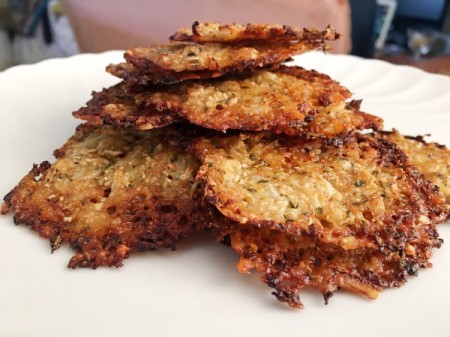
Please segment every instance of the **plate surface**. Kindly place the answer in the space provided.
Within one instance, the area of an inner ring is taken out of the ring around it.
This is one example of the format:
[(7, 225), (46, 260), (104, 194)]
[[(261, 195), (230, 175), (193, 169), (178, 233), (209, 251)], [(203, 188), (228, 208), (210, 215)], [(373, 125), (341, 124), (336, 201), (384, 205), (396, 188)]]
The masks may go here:
[[(1, 336), (164, 336), (347, 336), (450, 336), (450, 223), (440, 225), (439, 232), (446, 242), (432, 257), (434, 268), (420, 271), (418, 278), (412, 278), (404, 287), (383, 291), (375, 302), (346, 292), (337, 292), (326, 307), (319, 292), (304, 291), (302, 297), (305, 310), (293, 310), (275, 300), (269, 288), (257, 280), (256, 276), (241, 275), (236, 270), (237, 256), (231, 249), (215, 243), (205, 234), (185, 240), (176, 252), (165, 250), (132, 255), (120, 269), (110, 268), (68, 270), (66, 266), (71, 254), (70, 248), (62, 247), (51, 255), (48, 242), (24, 226), (14, 226), (12, 216), (0, 216), (0, 332)], [(90, 92), (112, 84), (118, 81), (103, 70), (107, 64), (122, 61), (122, 52), (114, 51), (101, 54), (86, 54), (64, 59), (49, 60), (35, 65), (15, 67), (0, 74), (0, 159), (0, 196), (4, 197), (30, 169), (32, 164), (52, 159), (52, 151), (64, 143), (79, 122), (70, 113), (90, 99)], [(351, 56), (311, 53), (295, 58), (297, 64), (329, 74), (349, 88), (358, 99), (363, 99), (363, 110), (381, 116), (387, 129), (395, 127), (405, 134), (432, 134), (431, 139), (450, 146), (450, 77), (429, 74), (409, 67), (394, 66), (381, 61), (365, 60)]]

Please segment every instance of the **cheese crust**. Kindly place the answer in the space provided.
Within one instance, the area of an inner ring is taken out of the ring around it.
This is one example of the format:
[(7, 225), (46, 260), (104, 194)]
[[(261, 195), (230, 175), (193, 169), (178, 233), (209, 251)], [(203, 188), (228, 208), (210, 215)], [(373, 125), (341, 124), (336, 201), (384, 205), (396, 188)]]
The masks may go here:
[(151, 250), (161, 247), (174, 249), (177, 242), (185, 236), (209, 223), (209, 214), (202, 206), (200, 190), (195, 178), (199, 164), (195, 157), (185, 152), (180, 145), (174, 145), (167, 139), (166, 130), (158, 129), (142, 132), (129, 129), (114, 129), (104, 126), (95, 128), (82, 124), (64, 146), (55, 152), (58, 159), (53, 165), (47, 162), (35, 166), (5, 198), (1, 213), (13, 212), (15, 224), (25, 224), (42, 236), (50, 239), (52, 250), (67, 241), (76, 253), (69, 262), (69, 267), (121, 266), (123, 260), (133, 252)]

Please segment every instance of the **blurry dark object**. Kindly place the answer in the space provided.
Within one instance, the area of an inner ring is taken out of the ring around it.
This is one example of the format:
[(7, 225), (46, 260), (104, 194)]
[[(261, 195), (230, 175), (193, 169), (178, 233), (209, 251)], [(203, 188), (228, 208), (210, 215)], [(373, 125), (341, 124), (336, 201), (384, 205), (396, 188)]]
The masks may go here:
[(35, 16), (36, 11), (40, 2), (42, 2), (38, 0), (9, 0), (2, 3), (2, 16), (5, 20), (0, 28), (6, 29), (14, 34), (29, 35), (29, 29)]
[(53, 38), (48, 15), (48, 6), (49, 0), (8, 0), (1, 3), (0, 12), (1, 23), (0, 24), (0, 28), (7, 30), (12, 38), (16, 35), (33, 36), (38, 25), (42, 23), (43, 31), (43, 36), (46, 43), (48, 44), (52, 42)]
[(449, 47), (449, 43), (450, 39), (446, 36), (442, 34), (439, 34), (434, 43), (429, 54), (431, 56), (436, 56), (448, 53)]
[(436, 41), (438, 37), (438, 32), (434, 31), (424, 31), (411, 28), (407, 28), (407, 43), (408, 47), (412, 53), (412, 56), (415, 61), (419, 61), (422, 57), (429, 54)]
[(372, 57), (373, 53), (374, 43), (375, 38), (374, 33), (374, 29), (377, 5), (376, 0), (350, 0), (351, 10), (352, 41), (352, 47), (351, 54), (367, 58)]
[(393, 21), (385, 44), (382, 49), (378, 51), (376, 57), (387, 61), (396, 64), (413, 66), (432, 73), (438, 73), (450, 75), (450, 36), (445, 34), (450, 32), (450, 0), (397, 0), (397, 7), (396, 14)]
[(385, 45), (377, 51), (376, 56), (383, 58), (383, 55), (402, 55), (409, 58), (416, 62), (425, 57), (430, 58), (443, 55), (450, 54), (450, 36), (446, 35), (446, 29), (450, 30), (450, 0), (397, 0), (397, 8)]
[(407, 28), (412, 27), (425, 27), (441, 31), (446, 20), (450, 20), (446, 16), (447, 8), (450, 2), (449, 0), (398, 0), (398, 3), (396, 15), (394, 22), (396, 29), (402, 32), (406, 32)]

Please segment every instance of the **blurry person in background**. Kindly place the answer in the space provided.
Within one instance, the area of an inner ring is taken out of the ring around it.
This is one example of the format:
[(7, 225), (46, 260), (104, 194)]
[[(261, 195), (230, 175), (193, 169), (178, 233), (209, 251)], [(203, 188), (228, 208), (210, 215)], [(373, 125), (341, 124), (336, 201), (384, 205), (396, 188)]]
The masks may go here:
[(313, 27), (321, 29), (330, 24), (342, 35), (341, 39), (332, 45), (332, 52), (339, 53), (349, 53), (351, 48), (351, 40), (350, 8), (348, 0), (249, 0), (243, 1), (174, 0), (158, 1), (136, 0), (61, 0), (77, 37), (81, 51), (86, 52), (97, 52), (112, 49), (121, 49), (158, 43), (165, 43), (170, 35), (182, 26), (191, 26), (194, 21), (203, 21), (227, 23), (244, 23), (251, 22), (284, 24), (299, 27)]

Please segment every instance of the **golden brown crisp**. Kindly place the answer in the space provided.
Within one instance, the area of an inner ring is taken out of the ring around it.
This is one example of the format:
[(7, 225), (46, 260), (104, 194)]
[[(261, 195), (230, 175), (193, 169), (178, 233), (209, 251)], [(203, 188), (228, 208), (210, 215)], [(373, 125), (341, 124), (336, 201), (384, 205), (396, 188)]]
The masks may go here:
[(294, 55), (317, 49), (327, 49), (323, 40), (301, 40), (296, 42), (284, 41), (256, 41), (236, 44), (214, 43), (197, 44), (188, 42), (175, 42), (163, 45), (155, 45), (145, 48), (141, 47), (127, 50), (124, 56), (127, 62), (116, 65), (110, 65), (107, 69), (110, 73), (134, 84), (170, 84), (189, 79), (203, 79), (220, 77), (229, 74), (235, 74), (271, 66), (277, 67), (280, 63), (290, 59)]
[(97, 128), (81, 125), (74, 136), (60, 149), (55, 152), (58, 160), (53, 164), (46, 162), (34, 167), (6, 197), (2, 212), (13, 211), (15, 223), (28, 225), (43, 237), (50, 239), (52, 250), (57, 249), (62, 242), (68, 242), (76, 253), (69, 262), (69, 267), (121, 266), (124, 259), (134, 252), (153, 250), (159, 247), (173, 248), (180, 239), (209, 222), (209, 215), (201, 205), (198, 185), (195, 180), (199, 162), (195, 157), (187, 153), (179, 146), (170, 144), (165, 135), (166, 129), (158, 129), (142, 132), (129, 129), (113, 129), (105, 126)]
[[(198, 72), (188, 71), (176, 72), (154, 69), (150, 71), (145, 69), (141, 69), (129, 63), (121, 63), (117, 64), (109, 64), (106, 69), (110, 74), (122, 79), (129, 84), (135, 87), (153, 85), (170, 85), (187, 80), (196, 80), (216, 78), (222, 76), (227, 73), (215, 71), (204, 71)], [(277, 69), (281, 64), (271, 64), (263, 68), (266, 69)], [(228, 72), (231, 73), (241, 73), (241, 71), (237, 71), (235, 72)]]
[(448, 212), (450, 216), (450, 151), (446, 146), (431, 142), (432, 143), (427, 143), (422, 136), (413, 137), (401, 135), (395, 128), (392, 132), (386, 132), (378, 133), (376, 134), (394, 143), (406, 153), (413, 165), (417, 167), (422, 174), (434, 184), (439, 187), (439, 190), (445, 199)]
[(178, 114), (196, 125), (220, 131), (231, 129), (249, 130), (253, 131), (270, 130), (276, 133), (286, 133), (292, 135), (308, 135), (332, 138), (344, 137), (357, 129), (372, 128), (379, 129), (382, 125), (382, 119), (360, 112), (358, 102), (347, 105), (344, 101), (352, 95), (347, 89), (329, 77), (314, 71), (309, 71), (299, 67), (281, 67), (275, 71), (259, 70), (245, 76), (227, 77), (219, 81), (186, 82), (166, 88), (148, 90), (136, 96), (137, 103), (161, 111)]
[[(383, 120), (378, 117), (361, 111), (360, 108), (361, 101), (351, 101), (350, 103), (342, 102), (331, 104), (328, 106), (319, 108), (317, 114), (313, 116), (312, 121), (304, 126), (303, 135), (310, 137), (317, 137), (324, 138), (338, 147), (349, 140), (357, 130), (372, 129), (378, 130), (382, 128)], [(291, 132), (287, 131), (286, 134), (297, 134), (297, 132)]]
[(155, 109), (142, 107), (135, 104), (134, 94), (129, 91), (130, 89), (128, 84), (122, 82), (111, 87), (103, 89), (101, 92), (92, 92), (93, 98), (83, 107), (73, 113), (74, 117), (87, 121), (88, 124), (96, 126), (105, 125), (110, 125), (123, 128), (132, 127), (139, 130), (146, 130), (163, 127), (180, 121), (180, 117), (170, 113), (160, 112)]
[[(282, 302), (296, 308), (303, 308), (300, 298), (301, 289), (313, 287), (323, 294), (326, 304), (335, 291), (341, 289), (361, 294), (371, 299), (375, 299), (383, 288), (399, 287), (407, 281), (408, 276), (416, 275), (420, 268), (431, 267), (429, 260), (432, 248), (440, 246), (441, 241), (430, 238), (416, 239), (406, 250), (363, 248), (348, 250), (343, 249), (337, 245), (320, 243), (317, 238), (290, 234), (280, 230), (271, 230), (267, 228), (260, 228), (250, 225), (237, 225), (227, 228), (220, 228), (223, 234), (227, 233), (226, 239), (240, 256), (238, 270), (243, 273), (250, 273), (254, 271), (261, 275), (261, 280), (274, 289), (273, 294)], [(430, 226), (430, 234), (433, 235), (434, 228)]]
[(319, 139), (309, 140), (265, 133), (200, 138), (192, 147), (202, 162), (198, 177), (205, 186), (205, 198), (223, 214), (237, 224), (213, 228), (218, 238), (230, 238), (231, 246), (240, 254), (239, 271), (248, 273), (255, 270), (261, 274), (262, 280), (275, 289), (274, 296), (294, 307), (302, 307), (299, 294), (304, 287), (313, 287), (321, 291), (326, 300), (339, 288), (363, 294), (373, 300), (383, 288), (401, 286), (409, 275), (415, 275), (420, 267), (430, 267), (431, 249), (442, 244), (434, 225), (445, 218), (444, 202), (433, 185), (422, 177), (395, 145), (385, 140), (366, 135), (357, 135), (355, 140), (339, 148)]
[(369, 136), (357, 135), (356, 140), (339, 148), (331, 145), (320, 139), (308, 140), (265, 133), (204, 138), (197, 141), (193, 149), (202, 162), (198, 177), (205, 185), (205, 194), (208, 201), (217, 207), (223, 215), (241, 224), (251, 224), (299, 235), (318, 238), (322, 243), (337, 245), (345, 250), (364, 248), (388, 247), (405, 250), (419, 236), (431, 241), (436, 240), (430, 233), (430, 225), (445, 219), (444, 203), (435, 186), (421, 176), (415, 168), (409, 164), (404, 153), (388, 141)]
[(257, 40), (270, 41), (306, 41), (320, 45), (327, 41), (337, 40), (340, 36), (330, 25), (321, 31), (314, 28), (310, 29), (304, 28), (302, 29), (285, 25), (248, 23), (249, 24), (225, 24), (206, 22), (199, 23), (197, 20), (190, 28), (182, 28), (169, 38), (174, 41), (191, 41), (199, 43), (211, 42), (234, 43), (244, 41), (253, 41)]

